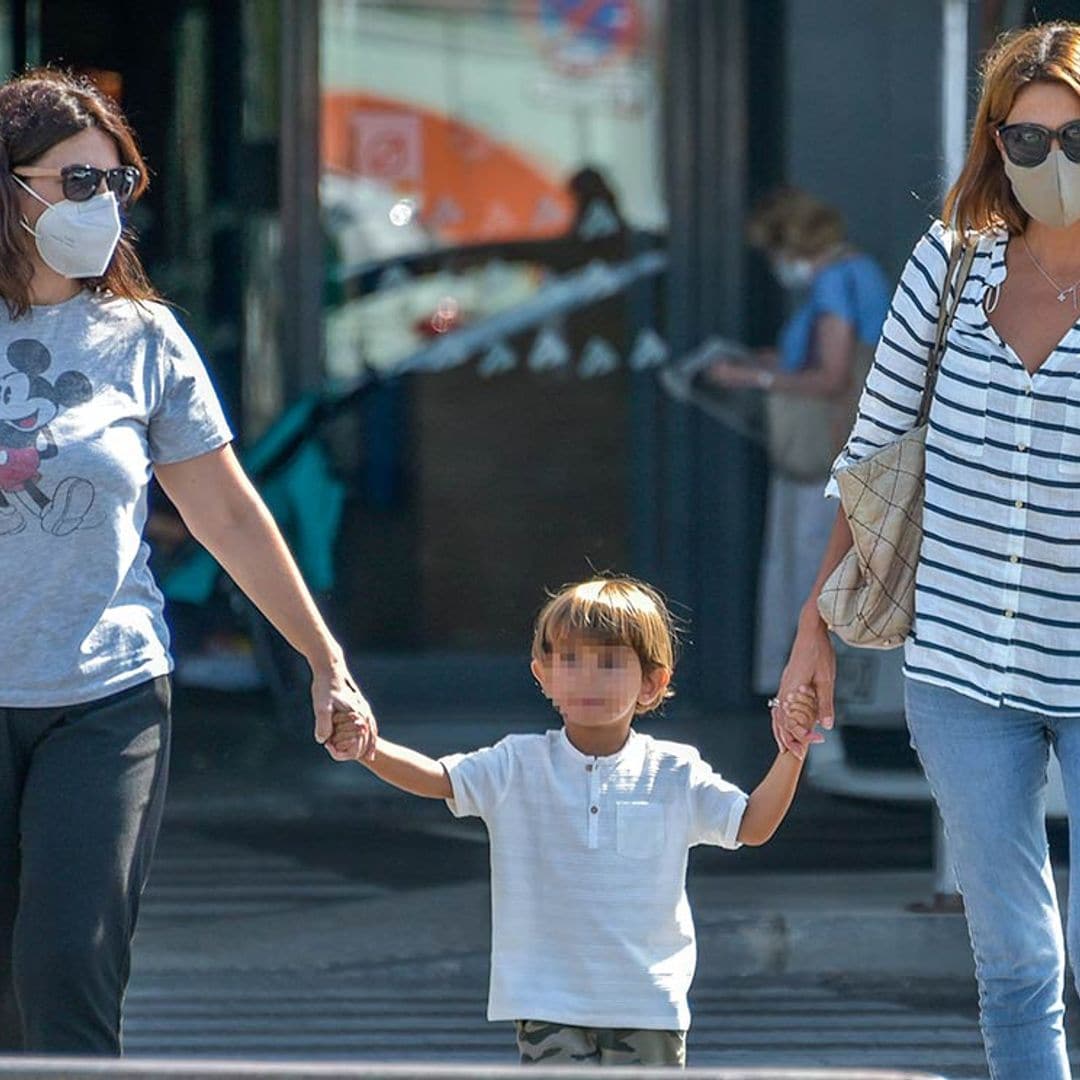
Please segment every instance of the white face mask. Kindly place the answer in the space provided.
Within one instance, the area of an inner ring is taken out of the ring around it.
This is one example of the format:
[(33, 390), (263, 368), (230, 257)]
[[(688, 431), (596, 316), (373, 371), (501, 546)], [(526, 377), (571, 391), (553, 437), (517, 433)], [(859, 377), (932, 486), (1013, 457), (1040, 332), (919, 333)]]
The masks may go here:
[(51, 205), (16, 175), (15, 180), (29, 194), (46, 206), (33, 228), (24, 220), (22, 226), (34, 236), (38, 253), (47, 266), (66, 278), (100, 278), (106, 272), (120, 238), (122, 229), (117, 199), (112, 191), (92, 196), (88, 201), (76, 202), (65, 199)]
[(798, 290), (806, 288), (811, 282), (814, 276), (814, 266), (810, 260), (803, 258), (791, 258), (781, 255), (776, 255), (771, 261), (774, 275), (782, 287), (789, 290)]
[(1033, 167), (1017, 166), (1006, 157), (1004, 163), (1005, 172), (1011, 182), (1013, 193), (1023, 209), (1035, 220), (1052, 227), (1066, 227), (1080, 220), (1080, 164), (1072, 163), (1060, 149), (1051, 151), (1044, 161)]

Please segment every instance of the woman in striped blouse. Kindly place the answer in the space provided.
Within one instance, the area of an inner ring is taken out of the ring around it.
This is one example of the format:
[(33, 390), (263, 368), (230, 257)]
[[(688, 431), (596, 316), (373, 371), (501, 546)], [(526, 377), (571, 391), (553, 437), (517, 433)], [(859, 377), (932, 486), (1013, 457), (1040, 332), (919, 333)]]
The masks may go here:
[[(918, 569), (915, 625), (905, 647), (907, 724), (948, 831), (971, 933), (979, 983), (983, 1035), (993, 1080), (1068, 1080), (1062, 998), (1064, 963), (1061, 926), (1048, 853), (1043, 800), (1050, 746), (1060, 759), (1070, 812), (1080, 822), (1080, 25), (1055, 23), (1019, 31), (1004, 39), (988, 59), (967, 162), (945, 202), (943, 218), (919, 241), (903, 272), (838, 470), (896, 439), (915, 424), (950, 249), (961, 232), (978, 248), (944, 352), (927, 435), (924, 537)], [(823, 737), (784, 714), (783, 699), (802, 684), (816, 687), (821, 727), (832, 727), (834, 652), (815, 603), (822, 584), (852, 543), (844, 518), (839, 514), (814, 587), (806, 603), (772, 716), (778, 742), (799, 753)], [(1080, 971), (1080, 879), (1070, 889), (1069, 952)], [(1073, 828), (1071, 866), (1080, 872), (1080, 823)]]

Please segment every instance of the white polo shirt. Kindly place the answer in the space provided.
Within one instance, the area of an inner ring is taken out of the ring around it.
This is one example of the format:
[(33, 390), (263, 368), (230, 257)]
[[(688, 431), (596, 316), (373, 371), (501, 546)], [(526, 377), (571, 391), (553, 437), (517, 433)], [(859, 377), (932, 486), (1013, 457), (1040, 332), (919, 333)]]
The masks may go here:
[(580, 1026), (686, 1030), (691, 1019), (686, 998), (696, 965), (696, 941), (685, 885), (689, 847), (703, 842), (733, 849), (748, 796), (713, 771), (693, 747), (632, 732), (620, 752), (603, 758), (583, 754), (571, 744), (564, 730), (509, 736), (492, 747), (442, 758), (454, 792), (447, 805), (456, 816), (481, 816), (489, 830), (492, 885), (492, 956), (488, 1020), (532, 1019)]

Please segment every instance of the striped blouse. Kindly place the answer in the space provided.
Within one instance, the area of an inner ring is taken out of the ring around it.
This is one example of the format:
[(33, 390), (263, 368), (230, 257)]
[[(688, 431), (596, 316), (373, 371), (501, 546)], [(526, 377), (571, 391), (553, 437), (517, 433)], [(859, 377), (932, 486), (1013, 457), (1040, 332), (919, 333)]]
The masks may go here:
[[(1063, 716), (1080, 716), (1080, 323), (1076, 323), (1033, 376), (989, 324), (982, 304), (989, 289), (1004, 282), (1008, 235), (1003, 231), (983, 234), (948, 340), (931, 409), (927, 438), (924, 536), (917, 576), (915, 624), (905, 646), (905, 673), (913, 679), (947, 687), (982, 701)], [(904, 270), (886, 319), (851, 435), (834, 468), (841, 469), (914, 427), (952, 238), (937, 221), (917, 245)]]

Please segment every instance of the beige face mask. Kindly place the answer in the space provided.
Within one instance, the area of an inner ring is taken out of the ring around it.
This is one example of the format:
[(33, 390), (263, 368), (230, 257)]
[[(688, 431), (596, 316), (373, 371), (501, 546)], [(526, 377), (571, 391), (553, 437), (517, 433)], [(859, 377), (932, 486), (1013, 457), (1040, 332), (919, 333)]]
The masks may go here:
[(1033, 219), (1052, 227), (1066, 227), (1080, 220), (1080, 165), (1069, 160), (1061, 150), (1051, 151), (1044, 161), (1033, 167), (1017, 166), (1006, 157), (1004, 163), (1005, 172), (1011, 183), (1014, 195), (1021, 206)]

